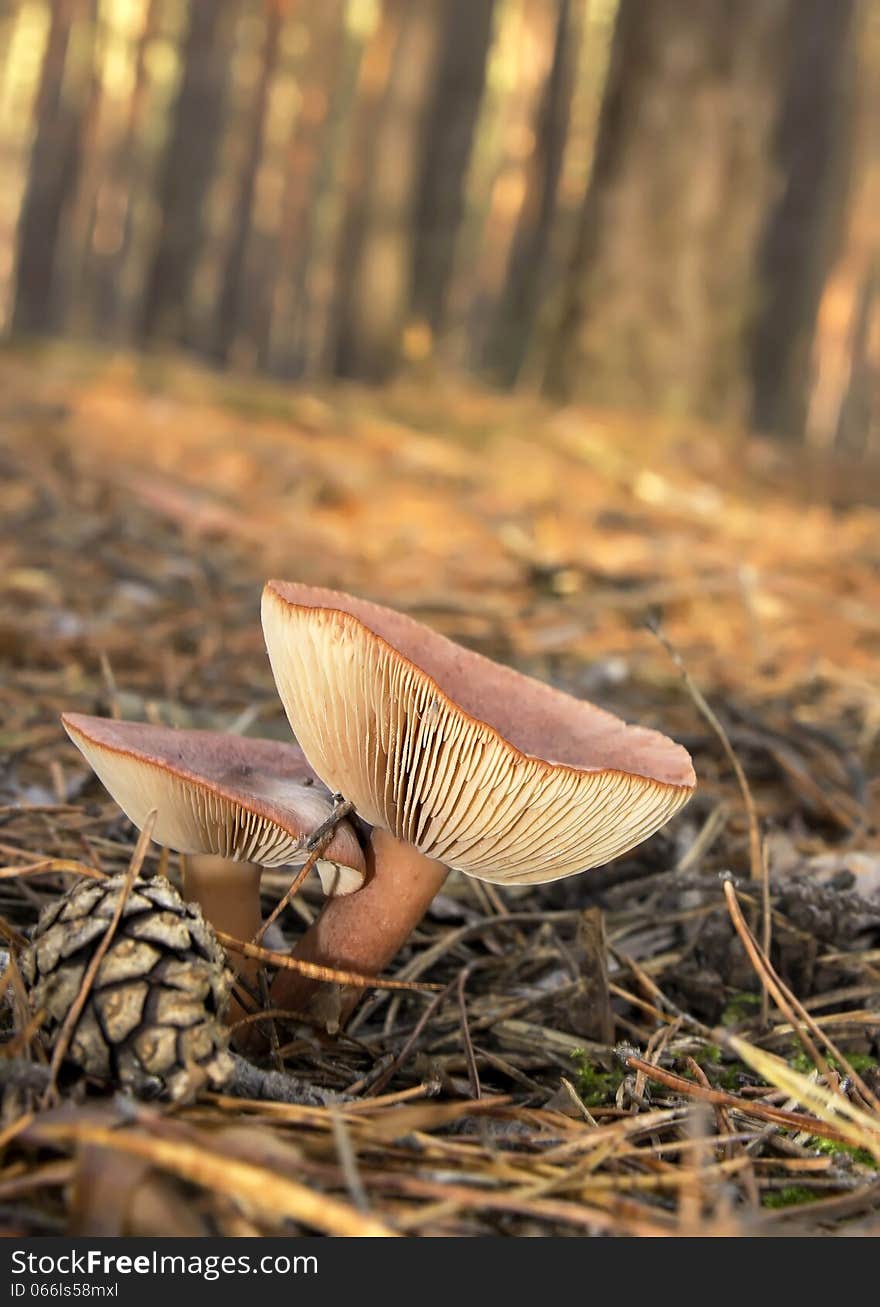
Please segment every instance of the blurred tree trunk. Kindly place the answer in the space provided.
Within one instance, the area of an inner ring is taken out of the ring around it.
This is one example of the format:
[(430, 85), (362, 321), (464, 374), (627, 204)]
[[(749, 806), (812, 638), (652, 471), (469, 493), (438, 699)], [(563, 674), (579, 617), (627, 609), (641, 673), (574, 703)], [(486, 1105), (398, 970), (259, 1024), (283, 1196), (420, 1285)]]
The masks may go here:
[(791, 35), (803, 7), (799, 0), (621, 0), (592, 176), (547, 371), (547, 388), (559, 397), (703, 415), (718, 420), (742, 421), (749, 408), (748, 335), (759, 303), (758, 252), (766, 218), (778, 195), (773, 145), (787, 88)]
[(284, 188), (272, 283), (262, 306), (256, 334), (259, 364), (280, 376), (301, 376), (310, 366), (310, 334), (315, 308), (314, 280), (321, 280), (321, 238), (324, 234), (324, 202), (335, 172), (338, 151), (337, 132), (346, 117), (345, 110), (357, 83), (358, 45), (348, 36), (345, 26), (345, 0), (324, 0), (319, 10), (309, 12), (309, 38), (300, 80), (301, 98), (286, 152)]
[(753, 425), (760, 429), (794, 435), (803, 434), (809, 400), (812, 344), (822, 290), (843, 237), (851, 153), (856, 73), (855, 6), (853, 0), (801, 0), (791, 23), (788, 83), (775, 143), (775, 156), (782, 185), (778, 200), (769, 215), (760, 257), (761, 305), (752, 341)]
[(35, 133), (26, 188), (19, 221), (17, 271), (12, 327), (16, 332), (45, 332), (57, 325), (57, 306), (52, 290), (63, 220), (75, 196), (82, 160), (83, 134), (94, 74), (92, 64), (96, 11), (95, 0), (54, 0), (35, 104)]
[(466, 177), (485, 81), (486, 63), (491, 35), (494, 0), (447, 0), (443, 13), (443, 26), (437, 72), (425, 118), (421, 165), (414, 223), (412, 314), (426, 322), (434, 336), (442, 329), (458, 231), (464, 210)]
[(232, 236), (225, 264), (214, 330), (213, 354), (221, 363), (226, 361), (238, 330), (243, 286), (243, 278), (256, 182), (263, 152), (263, 142), (269, 95), (277, 64), (282, 30), (290, 0), (265, 0), (265, 24), (260, 73), (245, 129), (244, 161), (232, 221)]
[(410, 297), (413, 223), (419, 172), (419, 147), (438, 43), (439, 23), (445, 0), (385, 0), (380, 21), (365, 55), (352, 149), (352, 172), (347, 213), (343, 224), (338, 271), (339, 299), (336, 307), (335, 366), (336, 374), (379, 382), (387, 378), (396, 362)]
[(124, 124), (110, 164), (108, 176), (98, 196), (94, 218), (94, 230), (89, 292), (92, 303), (92, 317), (98, 335), (113, 338), (126, 324), (133, 307), (125, 302), (123, 272), (132, 241), (136, 196), (146, 168), (144, 138), (144, 127), (149, 98), (148, 51), (159, 29), (162, 0), (147, 0), (142, 29), (137, 42), (132, 89), (126, 110)]
[(487, 362), (490, 369), (503, 384), (514, 384), (524, 362), (542, 286), (542, 273), (550, 242), (571, 109), (577, 49), (579, 44), (579, 13), (573, 0), (556, 0), (555, 30), (552, 42), (552, 61), (538, 108), (534, 130), (534, 145), (526, 166), (525, 192), (511, 248), (503, 291), (497, 311), (493, 334), (487, 349)]
[(139, 326), (141, 337), (163, 336), (183, 343), (187, 334), (187, 303), (191, 280), (204, 232), (204, 209), (223, 130), (225, 101), (235, 25), (241, 0), (189, 0), (189, 23), (182, 53), (183, 68), (161, 172), (158, 191), (161, 222), (157, 246), (146, 279)]

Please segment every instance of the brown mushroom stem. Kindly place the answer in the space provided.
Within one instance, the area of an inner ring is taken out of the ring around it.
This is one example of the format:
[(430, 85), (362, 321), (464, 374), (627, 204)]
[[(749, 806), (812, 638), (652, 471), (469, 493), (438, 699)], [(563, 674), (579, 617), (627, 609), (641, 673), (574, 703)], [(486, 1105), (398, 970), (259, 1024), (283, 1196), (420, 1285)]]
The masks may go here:
[[(204, 916), (211, 926), (244, 941), (252, 940), (262, 925), (260, 894), (261, 867), (251, 863), (234, 861), (212, 854), (182, 856), (184, 898), (200, 905)], [(230, 959), (231, 966), (250, 988), (255, 988), (260, 963), (255, 960), (236, 955)], [(231, 1024), (245, 1014), (239, 1004), (233, 998), (226, 1017)]]
[[(367, 879), (363, 888), (348, 896), (328, 899), (316, 921), (308, 929), (292, 952), (295, 958), (373, 976), (382, 973), (415, 928), (446, 879), (449, 868), (378, 827), (372, 831), (367, 850)], [(272, 1005), (299, 1012), (306, 1012), (321, 983), (286, 970), (277, 975), (271, 990)], [(343, 996), (342, 1015), (346, 1017), (363, 993), (359, 990), (347, 990)]]

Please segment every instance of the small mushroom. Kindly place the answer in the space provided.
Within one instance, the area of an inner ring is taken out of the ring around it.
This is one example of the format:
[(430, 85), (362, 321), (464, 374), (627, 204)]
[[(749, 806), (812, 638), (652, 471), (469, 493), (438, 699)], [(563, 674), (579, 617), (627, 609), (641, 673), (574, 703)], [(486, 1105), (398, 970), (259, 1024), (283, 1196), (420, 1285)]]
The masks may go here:
[[(402, 614), (342, 593), (274, 580), (264, 590), (262, 611), (265, 638), (276, 683), (294, 732), (314, 770), (331, 789), (344, 795), (373, 830), (367, 848), (367, 884), (350, 898), (330, 901), (294, 951), (301, 958), (374, 974), (384, 969), (421, 917), (451, 868), (495, 883), (524, 884), (555, 880), (607, 862), (647, 839), (689, 800), (697, 780), (687, 751), (657, 731), (629, 725), (609, 713), (461, 647)], [(290, 972), (276, 979), (273, 993), (284, 1004), (300, 1008), (312, 985)]]
[[(215, 928), (246, 940), (254, 937), (261, 925), (260, 885), (261, 869), (305, 862), (309, 837), (333, 814), (332, 799), (296, 745), (208, 731), (182, 730), (75, 714), (62, 715), (64, 728), (129, 819), (141, 829), (151, 809), (157, 810), (152, 839), (184, 855), (184, 897), (200, 904), (205, 916)], [(349, 894), (364, 883), (365, 855), (350, 823), (341, 820), (317, 865), (326, 894)], [(244, 959), (238, 966), (243, 975), (253, 977), (258, 965)]]

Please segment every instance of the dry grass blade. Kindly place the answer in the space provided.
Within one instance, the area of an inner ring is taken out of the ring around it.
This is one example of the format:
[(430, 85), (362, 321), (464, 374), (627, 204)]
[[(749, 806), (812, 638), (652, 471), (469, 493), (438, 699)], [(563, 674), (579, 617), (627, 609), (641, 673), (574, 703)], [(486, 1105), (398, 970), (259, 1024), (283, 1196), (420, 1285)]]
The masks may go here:
[(57, 1101), (57, 1077), (69, 1047), (101, 963), (106, 955), (123, 914), (126, 902), (143, 863), (157, 814), (153, 809), (147, 817), (133, 852), (114, 914), (87, 967), (75, 999), (58, 1033), (50, 1064), (50, 1080), (44, 1096), (44, 1106)]
[(880, 1103), (850, 1062), (825, 1034), (821, 1028), (783, 983), (766, 955), (760, 950), (741, 912), (732, 881), (728, 879), (724, 884), (724, 893), (731, 919), (762, 984), (773, 997), (788, 1019), (795, 1034), (829, 1086), (836, 1089), (836, 1080), (827, 1061), (804, 1030), (805, 1025), (837, 1060), (867, 1102), (880, 1112)]
[(726, 879), (722, 888), (732, 922), (765, 991), (772, 995), (777, 1004), (787, 1017), (806, 1052), (828, 1083), (832, 1082), (830, 1068), (827, 1062), (795, 1016), (794, 1011), (767, 957), (758, 946), (742, 915), (732, 880)]
[[(845, 1142), (868, 1151), (880, 1162), (880, 1118), (863, 1111), (844, 1096), (820, 1085), (796, 1071), (783, 1060), (737, 1036), (726, 1036), (725, 1041), (741, 1060), (767, 1081), (804, 1105), (827, 1125), (832, 1127)], [(822, 1133), (816, 1126), (811, 1126), (814, 1134)]]
[[(707, 1102), (735, 1109), (747, 1115), (779, 1125), (821, 1136), (839, 1142), (850, 1142), (837, 1122), (828, 1122), (824, 1117), (817, 1121), (804, 1114), (782, 1109), (758, 1100), (750, 1100), (718, 1089), (707, 1089), (633, 1055), (626, 1057), (626, 1065), (635, 1071), (644, 1073), (645, 1077), (687, 1097), (701, 1099)], [(728, 1040), (731, 1047), (738, 1051), (732, 1040)], [(744, 1055), (743, 1061), (748, 1062)], [(812, 1082), (803, 1081), (808, 1085)]]
[(90, 1144), (143, 1158), (158, 1168), (171, 1172), (211, 1192), (219, 1192), (247, 1205), (275, 1224), (281, 1219), (296, 1221), (330, 1235), (350, 1237), (394, 1237), (396, 1233), (380, 1220), (358, 1212), (346, 1204), (258, 1166), (176, 1139), (155, 1138), (129, 1130), (122, 1131), (86, 1124), (40, 1126), (40, 1137), (50, 1140)]
[[(762, 895), (762, 943), (765, 954), (769, 956), (772, 936), (772, 918), (768, 868), (757, 809), (747, 777), (722, 723), (689, 673), (680, 655), (659, 629), (654, 628), (658, 638), (667, 650), (681, 674), (685, 686), (695, 705), (716, 735), (733, 770), (741, 793), (747, 817), (749, 833), (750, 872), (752, 880), (760, 882)], [(769, 1004), (766, 990), (762, 990), (762, 1023), (768, 1023)]]
[(723, 725), (688, 671), (681, 656), (662, 632), (655, 626), (653, 630), (673, 660), (694, 703), (719, 740), (737, 779), (748, 819), (751, 875), (753, 879), (759, 881), (766, 880), (766, 870), (761, 842), (760, 824), (754, 799), (744, 770)]

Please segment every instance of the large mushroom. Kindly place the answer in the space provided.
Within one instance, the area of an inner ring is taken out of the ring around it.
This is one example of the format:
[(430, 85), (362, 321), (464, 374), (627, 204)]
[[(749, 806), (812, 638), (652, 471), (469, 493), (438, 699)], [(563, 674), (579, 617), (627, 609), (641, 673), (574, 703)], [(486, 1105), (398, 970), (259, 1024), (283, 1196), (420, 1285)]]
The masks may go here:
[[(262, 612), (265, 638), (276, 683), (294, 733), (311, 765), (331, 790), (343, 794), (372, 829), (367, 848), (367, 881), (350, 897), (329, 901), (294, 951), (302, 959), (369, 973), (381, 972), (417, 924), (451, 868), (499, 884), (539, 883), (567, 876), (610, 861), (648, 838), (688, 801), (697, 782), (687, 750), (656, 731), (626, 724), (611, 714), (462, 647), (402, 614), (343, 593), (273, 580), (264, 589)], [(276, 979), (272, 994), (283, 1005), (301, 1009), (315, 985), (288, 971)]]
[[(218, 929), (244, 940), (250, 940), (261, 927), (260, 882), (262, 868), (305, 863), (309, 838), (333, 815), (332, 797), (294, 744), (208, 731), (184, 730), (70, 713), (61, 718), (66, 731), (123, 811), (139, 829), (152, 809), (157, 811), (151, 837), (159, 844), (184, 854), (183, 897), (199, 903), (206, 918)], [(365, 868), (364, 852), (350, 823), (342, 820), (316, 865), (327, 895), (349, 894), (363, 883)], [(258, 964), (244, 959), (237, 968), (246, 979), (253, 979)]]

